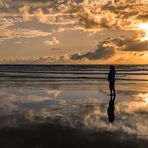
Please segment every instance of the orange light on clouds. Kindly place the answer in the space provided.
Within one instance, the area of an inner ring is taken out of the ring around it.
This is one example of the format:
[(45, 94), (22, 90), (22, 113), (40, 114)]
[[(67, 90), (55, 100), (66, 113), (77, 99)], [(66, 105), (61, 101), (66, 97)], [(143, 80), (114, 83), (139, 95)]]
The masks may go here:
[(138, 29), (143, 30), (145, 33), (144, 37), (140, 38), (142, 41), (148, 41), (148, 23), (142, 23), (138, 25)]

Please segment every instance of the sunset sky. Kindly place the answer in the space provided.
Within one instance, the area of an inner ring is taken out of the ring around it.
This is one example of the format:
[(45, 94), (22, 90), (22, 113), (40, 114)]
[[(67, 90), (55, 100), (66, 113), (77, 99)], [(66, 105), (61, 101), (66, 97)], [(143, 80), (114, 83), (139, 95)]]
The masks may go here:
[(0, 63), (35, 63), (54, 64), (58, 63), (61, 64), (65, 63), (74, 64), (112, 64), (110, 63), (119, 64), (148, 64), (148, 0), (0, 0)]

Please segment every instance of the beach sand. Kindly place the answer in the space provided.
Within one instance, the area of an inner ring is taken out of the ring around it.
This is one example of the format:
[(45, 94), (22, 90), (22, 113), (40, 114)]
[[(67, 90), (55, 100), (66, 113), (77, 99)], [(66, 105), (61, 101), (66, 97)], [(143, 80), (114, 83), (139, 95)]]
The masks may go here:
[[(80, 148), (78, 147), (101, 148), (129, 148), (133, 147), (138, 148), (147, 148), (148, 142), (148, 91), (148, 73), (147, 66), (126, 66), (122, 65), (117, 67), (116, 96), (114, 103), (110, 103), (111, 98), (108, 86), (107, 75), (108, 69), (108, 65), (83, 65), (77, 66), (65, 65), (61, 66), (37, 65), (24, 66), (14, 65), (2, 65), (0, 68), (1, 73), (0, 82), (0, 148), (52, 148), (57, 147)], [(109, 114), (111, 117), (112, 123), (109, 122)]]
[(148, 144), (148, 141), (143, 139), (138, 138), (134, 135), (128, 135), (124, 133), (114, 132), (97, 131), (90, 129), (79, 129), (53, 124), (32, 124), (28, 125), (25, 125), (15, 128), (14, 127), (8, 128), (9, 127), (0, 129), (0, 147), (3, 148), (52, 148), (56, 147), (61, 148), (59, 147), (70, 148), (83, 148), (81, 147), (90, 148), (100, 148), (98, 147), (105, 148), (133, 148), (131, 147), (138, 148), (146, 148)]

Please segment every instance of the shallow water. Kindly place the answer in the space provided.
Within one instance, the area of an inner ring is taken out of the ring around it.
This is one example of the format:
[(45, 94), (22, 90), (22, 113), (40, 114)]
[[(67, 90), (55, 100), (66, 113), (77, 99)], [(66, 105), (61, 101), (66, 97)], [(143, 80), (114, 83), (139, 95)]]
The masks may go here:
[(31, 123), (38, 123), (47, 122), (60, 124), (80, 128), (88, 128), (102, 130), (123, 132), (125, 133), (137, 135), (137, 137), (140, 137), (148, 139), (148, 117), (147, 119), (148, 111), (148, 65), (117, 65), (116, 68), (117, 72), (116, 77), (116, 96), (114, 104), (115, 111), (114, 109), (115, 120), (113, 123), (109, 123), (107, 111), (110, 99), (107, 79), (108, 69), (109, 65), (0, 65), (0, 127), (13, 126), (19, 126), (20, 124)]

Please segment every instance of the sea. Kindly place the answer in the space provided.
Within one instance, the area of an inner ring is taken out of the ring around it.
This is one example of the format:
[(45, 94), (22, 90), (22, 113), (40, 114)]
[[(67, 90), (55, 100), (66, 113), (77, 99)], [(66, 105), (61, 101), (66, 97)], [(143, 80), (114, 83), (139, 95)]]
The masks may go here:
[[(137, 136), (148, 140), (148, 65), (115, 65), (116, 69), (116, 83), (115, 81), (116, 96), (112, 97), (110, 93), (107, 79), (110, 65), (44, 65), (40, 64), (36, 65), (25, 64), (13, 65), (1, 64), (0, 67), (0, 128), (7, 127), (16, 127), (24, 124), (37, 123), (52, 123), (60, 125), (69, 126), (75, 128), (82, 128), (125, 133)], [(110, 100), (114, 100), (112, 104)]]

